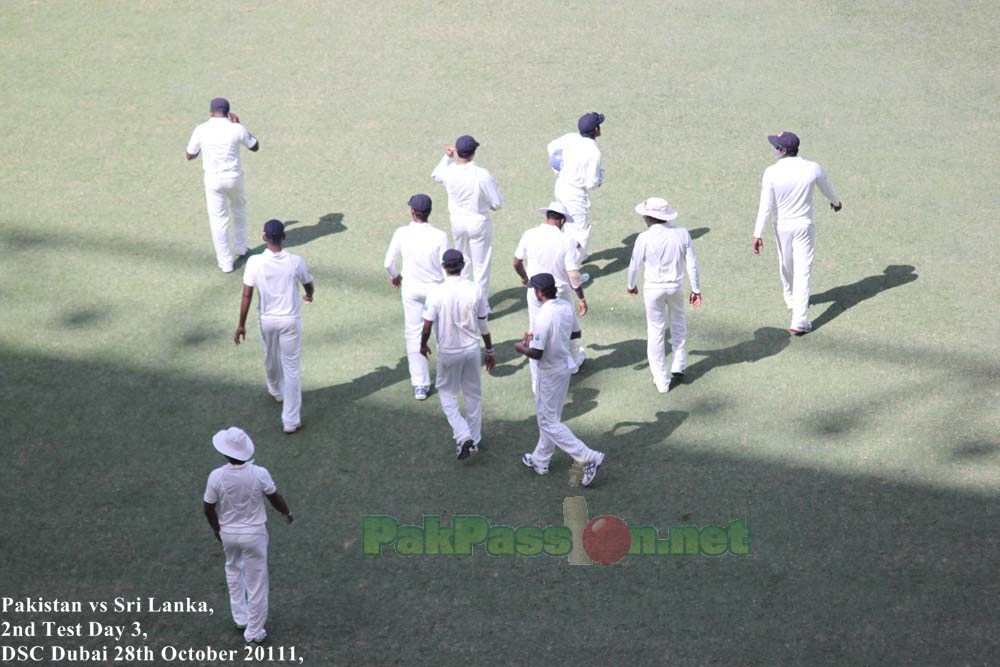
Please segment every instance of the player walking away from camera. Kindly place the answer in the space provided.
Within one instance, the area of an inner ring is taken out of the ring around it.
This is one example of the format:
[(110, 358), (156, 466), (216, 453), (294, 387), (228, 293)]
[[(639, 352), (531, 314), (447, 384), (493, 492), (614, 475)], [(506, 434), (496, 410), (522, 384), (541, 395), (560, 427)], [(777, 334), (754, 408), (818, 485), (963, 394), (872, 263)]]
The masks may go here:
[(230, 112), (229, 102), (222, 97), (211, 100), (209, 120), (197, 126), (191, 137), (186, 150), (187, 160), (193, 160), (201, 153), (203, 162), (205, 194), (212, 237), (219, 268), (226, 273), (234, 271), (234, 256), (230, 250), (229, 233), (230, 221), (233, 229), (233, 244), (236, 256), (243, 257), (248, 251), (248, 237), (246, 203), (243, 172), (240, 157), (240, 144), (244, 145), (252, 152), (259, 151), (259, 141), (241, 124), (236, 114)]
[(561, 421), (571, 376), (577, 365), (571, 353), (570, 341), (580, 336), (572, 306), (558, 297), (555, 279), (550, 273), (540, 273), (533, 276), (528, 286), (535, 290), (535, 296), (542, 304), (535, 318), (535, 325), (532, 332), (526, 332), (523, 339), (515, 344), (515, 350), (538, 362), (535, 401), (539, 434), (539, 440), (533, 452), (523, 454), (522, 462), (540, 475), (548, 474), (549, 463), (557, 446), (584, 466), (582, 486), (589, 486), (594, 480), (605, 455), (588, 447)]
[(280, 513), (287, 524), (292, 524), (294, 519), (283, 496), (279, 493), (268, 470), (253, 463), (254, 444), (248, 435), (239, 427), (232, 427), (215, 433), (213, 441), (214, 448), (227, 459), (228, 463), (212, 471), (209, 476), (203, 500), (204, 513), (216, 537), (223, 545), (232, 616), (238, 630), (242, 630), (246, 643), (261, 643), (267, 638), (265, 626), (268, 613), (269, 580), (267, 559), (268, 541), (266, 510), (263, 503), (264, 497)]
[[(692, 289), (688, 301), (695, 307), (700, 306), (702, 301), (697, 263), (692, 238), (687, 229), (669, 224), (679, 216), (665, 199), (654, 197), (637, 204), (634, 210), (645, 219), (647, 230), (637, 235), (628, 271), (627, 292), (633, 295), (638, 295), (637, 279), (640, 269), (645, 266), (643, 291), (647, 322), (647, 356), (654, 383), (660, 393), (665, 393), (682, 382), (686, 365), (686, 324), (683, 282), (686, 269)], [(671, 373), (668, 381), (665, 346), (665, 337), (669, 318), (672, 355)]]
[[(461, 277), (465, 263), (461, 251), (450, 249), (444, 253), (442, 264), (446, 277), (443, 283), (434, 286), (429, 290), (424, 307), (420, 352), (426, 359), (430, 353), (428, 343), (432, 330), (436, 332), (437, 354), (436, 386), (442, 408), (453, 431), (458, 461), (462, 460), (479, 451), (479, 446), (482, 436), (482, 398), (480, 366), (484, 363), (480, 355), (479, 340), (481, 336), (486, 348), (484, 360), (487, 371), (492, 371), (496, 363), (487, 321), (489, 311), (487, 303), (473, 283)], [(459, 393), (464, 397), (465, 415), (461, 412), (459, 405)]]
[[(276, 402), (283, 403), (282, 418), (284, 432), (291, 434), (301, 428), (301, 390), (300, 367), (301, 343), (301, 301), (312, 304), (314, 291), (313, 279), (304, 261), (298, 256), (283, 250), (285, 235), (284, 225), (279, 220), (269, 220), (264, 226), (263, 239), (267, 246), (263, 253), (250, 257), (244, 270), (242, 298), (238, 325), (234, 337), (237, 346), (245, 337), (245, 326), (255, 286), (259, 293), (258, 306), (260, 335), (265, 357), (265, 372), (267, 389)], [(305, 291), (300, 302), (298, 290), (300, 283)]]
[(489, 299), (489, 285), (492, 257), (492, 224), (488, 213), (502, 208), (503, 200), (497, 184), (490, 172), (474, 163), (475, 154), (479, 144), (472, 136), (464, 135), (458, 138), (454, 145), (446, 147), (445, 154), (432, 173), (431, 178), (447, 188), (454, 247), (467, 259), (463, 277), (467, 279), (471, 278), (485, 299)]
[(778, 135), (769, 135), (768, 140), (774, 146), (778, 161), (766, 169), (763, 176), (760, 202), (752, 242), (753, 253), (759, 256), (763, 244), (762, 237), (766, 221), (772, 214), (775, 234), (780, 276), (786, 305), (791, 312), (790, 332), (801, 336), (813, 330), (808, 315), (815, 236), (813, 202), (813, 185), (817, 186), (828, 200), (833, 211), (838, 213), (843, 205), (820, 165), (798, 156), (800, 140), (793, 132), (783, 132)]
[[(604, 171), (601, 165), (601, 153), (596, 140), (601, 134), (601, 125), (606, 118), (602, 113), (590, 112), (578, 118), (578, 133), (568, 133), (549, 143), (547, 147), (551, 166), (558, 173), (554, 189), (555, 199), (566, 205), (570, 214), (564, 231), (575, 239), (579, 255), (577, 260), (580, 264), (588, 257), (592, 231), (589, 213), (590, 205), (589, 192), (603, 183)], [(583, 274), (585, 284), (589, 279), (589, 274)]]
[[(557, 290), (557, 297), (572, 305), (573, 299), (570, 292), (575, 292), (578, 300), (577, 309), (580, 316), (587, 315), (587, 304), (582, 286), (582, 278), (575, 248), (575, 240), (563, 231), (569, 215), (567, 207), (559, 201), (553, 201), (547, 207), (537, 209), (546, 216), (543, 223), (524, 232), (515, 251), (513, 265), (523, 284), (527, 287), (532, 276), (542, 273), (552, 274)], [(528, 287), (527, 297), (530, 331), (534, 331), (536, 317), (542, 304), (536, 297), (534, 288)], [(580, 345), (579, 339), (573, 339), (570, 344), (572, 357), (578, 368), (585, 360), (585, 351)], [(533, 392), (537, 392), (537, 361), (529, 360)], [(579, 320), (575, 318), (575, 329), (580, 330)], [(524, 269), (527, 261), (529, 269)]]
[[(411, 382), (416, 400), (425, 400), (429, 394), (431, 381), (428, 359), (420, 352), (424, 304), (431, 288), (444, 280), (441, 262), (445, 252), (449, 247), (447, 235), (427, 222), (432, 208), (431, 198), (425, 194), (415, 194), (409, 200), (411, 223), (395, 230), (383, 262), (392, 286), (401, 290), (404, 315), (404, 336)], [(397, 271), (396, 262), (402, 257), (402, 272)]]

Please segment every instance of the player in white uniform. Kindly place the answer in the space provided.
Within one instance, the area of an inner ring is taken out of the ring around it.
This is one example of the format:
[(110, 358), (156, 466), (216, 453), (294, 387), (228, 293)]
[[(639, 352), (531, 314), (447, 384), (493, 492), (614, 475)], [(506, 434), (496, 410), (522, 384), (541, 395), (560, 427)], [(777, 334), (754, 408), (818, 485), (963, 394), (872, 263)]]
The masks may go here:
[[(691, 284), (691, 293), (688, 300), (695, 307), (700, 306), (702, 302), (697, 263), (691, 236), (687, 229), (668, 224), (679, 216), (665, 199), (653, 197), (637, 204), (635, 210), (645, 219), (647, 230), (639, 234), (635, 242), (628, 271), (627, 292), (633, 295), (638, 294), (637, 279), (640, 269), (645, 265), (643, 290), (647, 322), (647, 356), (654, 383), (662, 394), (682, 383), (686, 364), (686, 324), (683, 283), (685, 268)], [(672, 353), (671, 376), (668, 381), (665, 348), (666, 320), (665, 313), (669, 317)]]
[[(301, 428), (301, 390), (300, 367), (301, 345), (301, 301), (312, 304), (314, 291), (313, 278), (301, 257), (283, 250), (285, 235), (284, 225), (279, 220), (269, 220), (264, 226), (263, 239), (267, 246), (263, 253), (249, 258), (244, 270), (242, 299), (238, 326), (233, 338), (238, 346), (245, 337), (245, 326), (255, 286), (259, 293), (259, 323), (261, 339), (265, 355), (265, 370), (267, 389), (275, 401), (283, 404), (282, 418), (284, 431), (290, 434)], [(300, 302), (298, 290), (300, 283), (305, 291)]]
[(778, 135), (769, 135), (768, 140), (774, 146), (778, 161), (766, 169), (763, 176), (759, 207), (752, 240), (753, 254), (759, 255), (763, 244), (762, 237), (766, 221), (772, 214), (779, 262), (779, 271), (786, 305), (791, 312), (790, 333), (802, 335), (812, 331), (812, 324), (807, 317), (811, 287), (811, 270), (814, 254), (815, 229), (813, 222), (813, 186), (817, 186), (828, 200), (833, 211), (838, 213), (843, 205), (819, 164), (798, 157), (800, 139), (792, 132), (783, 132)]
[[(435, 383), (443, 410), (453, 431), (458, 461), (478, 452), (482, 434), (482, 397), (480, 368), (482, 364), (479, 343), (480, 336), (485, 344), (485, 365), (488, 372), (495, 368), (495, 357), (487, 321), (489, 312), (487, 303), (473, 283), (461, 277), (465, 262), (461, 252), (451, 249), (444, 253), (442, 265), (447, 275), (443, 283), (435, 286), (429, 291), (424, 308), (420, 351), (426, 358), (430, 353), (428, 343), (432, 330), (436, 331), (437, 352), (437, 370)], [(459, 393), (465, 399), (465, 416), (459, 406)]]
[(570, 213), (565, 230), (576, 240), (579, 250), (578, 262), (582, 263), (588, 257), (592, 231), (589, 213), (590, 205), (589, 191), (603, 184), (604, 172), (601, 163), (601, 152), (596, 141), (601, 134), (601, 125), (606, 118), (602, 113), (590, 112), (578, 118), (578, 133), (568, 133), (550, 142), (547, 147), (551, 166), (558, 173), (554, 189), (555, 199), (565, 204)]
[(529, 284), (536, 292), (536, 298), (543, 303), (536, 316), (534, 331), (525, 333), (524, 338), (515, 344), (515, 350), (538, 362), (538, 386), (535, 398), (539, 439), (534, 451), (523, 455), (522, 462), (540, 475), (547, 474), (550, 460), (557, 446), (578, 462), (584, 465), (583, 486), (589, 486), (593, 481), (605, 457), (604, 453), (588, 448), (561, 420), (571, 375), (577, 366), (570, 349), (570, 340), (580, 336), (572, 306), (564, 300), (557, 298), (557, 289), (554, 277), (547, 273), (540, 273), (533, 276)]
[[(384, 265), (393, 287), (401, 289), (404, 317), (404, 335), (411, 382), (416, 400), (425, 400), (429, 394), (431, 381), (428, 359), (420, 353), (420, 343), (423, 320), (424, 303), (431, 288), (445, 280), (441, 264), (444, 253), (449, 247), (447, 235), (427, 222), (432, 208), (431, 198), (425, 194), (415, 194), (409, 200), (411, 223), (395, 231), (385, 256)], [(397, 271), (396, 262), (402, 257), (402, 272)]]
[[(574, 239), (564, 232), (569, 213), (567, 207), (560, 202), (552, 201), (548, 207), (537, 209), (546, 216), (543, 223), (524, 232), (515, 251), (513, 265), (524, 286), (528, 286), (530, 277), (540, 273), (550, 273), (555, 279), (558, 297), (572, 304), (574, 291), (578, 300), (577, 308), (580, 316), (587, 315), (587, 304), (582, 286)], [(535, 296), (535, 290), (529, 287), (527, 293), (529, 320), (529, 330), (533, 331), (535, 318), (542, 304)], [(571, 341), (571, 352), (578, 368), (584, 361), (586, 355), (577, 338)], [(530, 360), (533, 392), (537, 389), (537, 362)], [(579, 329), (578, 319), (575, 327)], [(525, 269), (526, 261), (529, 269)]]
[(503, 205), (503, 200), (497, 184), (490, 172), (474, 163), (475, 154), (479, 144), (472, 136), (464, 135), (456, 140), (455, 145), (445, 148), (445, 154), (431, 174), (433, 180), (444, 185), (448, 193), (450, 214), (454, 247), (467, 259), (463, 277), (472, 279), (485, 299), (489, 299), (489, 283), (492, 259), (492, 223), (489, 216), (490, 211), (499, 210)]
[(224, 547), (226, 576), (230, 597), (231, 611), (237, 630), (242, 630), (246, 643), (262, 643), (267, 637), (265, 626), (269, 606), (268, 547), (267, 518), (263, 500), (267, 499), (290, 526), (294, 519), (283, 496), (279, 493), (269, 471), (253, 462), (254, 444), (248, 435), (239, 427), (230, 427), (213, 435), (213, 447), (228, 460), (227, 464), (213, 470), (208, 479), (203, 499), (203, 510), (216, 538)]
[(187, 160), (193, 160), (201, 153), (203, 161), (206, 201), (213, 243), (219, 268), (226, 273), (234, 271), (234, 257), (229, 244), (229, 227), (232, 220), (235, 255), (242, 257), (248, 252), (248, 238), (246, 204), (243, 173), (240, 158), (240, 144), (244, 145), (252, 152), (258, 151), (260, 144), (240, 123), (238, 117), (229, 111), (229, 102), (223, 98), (215, 98), (210, 103), (210, 119), (196, 127), (188, 143), (186, 154)]

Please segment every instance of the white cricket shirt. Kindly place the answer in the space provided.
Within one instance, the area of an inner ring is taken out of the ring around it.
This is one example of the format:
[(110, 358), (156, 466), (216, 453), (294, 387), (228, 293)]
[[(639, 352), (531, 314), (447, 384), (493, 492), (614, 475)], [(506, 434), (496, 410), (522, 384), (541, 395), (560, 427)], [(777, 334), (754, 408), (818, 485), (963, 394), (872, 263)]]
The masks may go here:
[(191, 155), (201, 153), (205, 175), (238, 175), (242, 173), (240, 158), (240, 144), (244, 145), (249, 149), (256, 145), (257, 141), (242, 124), (231, 122), (228, 118), (212, 117), (209, 120), (197, 126), (190, 139), (186, 152)]
[(301, 298), (299, 294), (299, 285), (314, 282), (304, 261), (298, 256), (283, 250), (277, 254), (266, 248), (262, 254), (250, 256), (244, 269), (243, 284), (257, 288), (259, 294), (258, 307), (259, 318), (299, 318), (301, 314)]
[(577, 366), (571, 351), (571, 335), (577, 328), (573, 306), (563, 299), (555, 298), (544, 302), (535, 317), (533, 328), (533, 338), (530, 344), (531, 348), (544, 351), (542, 357), (538, 362), (538, 370), (547, 371), (574, 370)]
[(591, 138), (582, 136), (578, 133), (569, 133), (554, 140), (548, 144), (547, 149), (550, 159), (557, 150), (562, 150), (563, 162), (556, 181), (556, 186), (569, 186), (577, 189), (588, 190), (598, 187), (603, 183), (604, 171), (601, 165), (601, 152), (596, 141)]
[(580, 267), (576, 257), (577, 253), (572, 251), (574, 247), (574, 240), (554, 225), (544, 223), (536, 227), (528, 230), (522, 235), (514, 254), (515, 258), (527, 262), (527, 271), (529, 278), (539, 273), (550, 273), (554, 277), (557, 289), (561, 291), (569, 287), (568, 271), (579, 271)]
[(423, 319), (436, 323), (436, 338), (438, 351), (453, 352), (479, 347), (480, 335), (478, 320), (488, 316), (489, 310), (486, 300), (480, 298), (476, 287), (471, 281), (463, 279), (459, 276), (447, 276), (443, 283), (435, 286), (429, 291), (424, 306)]
[(396, 261), (402, 256), (402, 272), (404, 283), (440, 283), (444, 278), (444, 273), (441, 265), (444, 252), (450, 248), (448, 237), (444, 232), (425, 222), (412, 221), (409, 225), (398, 228), (393, 235), (384, 260), (384, 267), (392, 279), (401, 274), (396, 268)]
[(690, 233), (685, 228), (672, 226), (667, 223), (653, 224), (644, 232), (640, 233), (636, 239), (628, 271), (628, 289), (635, 288), (639, 270), (644, 265), (644, 286), (652, 288), (674, 286), (681, 286), (686, 268), (693, 293), (701, 293), (697, 262)]
[(831, 203), (838, 203), (839, 199), (832, 185), (827, 178), (819, 164), (797, 156), (789, 156), (780, 159), (764, 170), (759, 208), (754, 230), (754, 237), (758, 238), (762, 236), (767, 218), (774, 212), (776, 227), (794, 227), (813, 223), (813, 186), (816, 185)]
[(449, 202), (448, 207), (452, 218), (482, 220), (488, 218), (489, 210), (499, 210), (503, 205), (503, 200), (495, 180), (488, 170), (480, 167), (472, 161), (460, 164), (446, 154), (434, 169), (431, 176), (434, 181), (444, 185), (448, 193)]
[(216, 510), (222, 531), (237, 534), (255, 534), (266, 533), (265, 525), (267, 520), (264, 497), (277, 491), (275, 484), (268, 470), (250, 461), (239, 465), (228, 463), (212, 471), (209, 476), (204, 496), (204, 502), (216, 505)]

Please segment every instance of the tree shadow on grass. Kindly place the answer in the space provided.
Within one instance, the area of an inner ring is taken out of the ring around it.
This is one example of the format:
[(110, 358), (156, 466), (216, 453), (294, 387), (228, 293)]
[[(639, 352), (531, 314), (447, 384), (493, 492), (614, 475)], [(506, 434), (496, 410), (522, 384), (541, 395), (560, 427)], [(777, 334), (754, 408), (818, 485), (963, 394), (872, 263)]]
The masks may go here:
[(888, 265), (881, 274), (867, 277), (852, 284), (836, 287), (810, 297), (810, 305), (832, 302), (830, 306), (817, 318), (812, 321), (814, 331), (830, 322), (847, 310), (868, 299), (872, 298), (882, 292), (917, 280), (918, 274), (914, 273), (915, 267), (911, 265)]

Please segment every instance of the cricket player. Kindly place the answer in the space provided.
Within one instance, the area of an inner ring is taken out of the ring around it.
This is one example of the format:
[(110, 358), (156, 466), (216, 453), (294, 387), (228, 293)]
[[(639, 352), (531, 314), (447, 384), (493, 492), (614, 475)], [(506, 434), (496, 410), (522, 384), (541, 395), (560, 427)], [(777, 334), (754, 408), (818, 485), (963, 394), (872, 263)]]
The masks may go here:
[(492, 257), (492, 224), (488, 212), (499, 210), (503, 205), (503, 199), (496, 181), (489, 171), (475, 164), (474, 160), (476, 151), (480, 144), (470, 135), (459, 136), (454, 145), (446, 147), (444, 155), (431, 174), (432, 179), (446, 187), (448, 197), (454, 247), (461, 252), (467, 260), (463, 275), (467, 280), (470, 276), (485, 299), (489, 299), (489, 285)]
[[(578, 133), (568, 133), (550, 142), (547, 147), (551, 165), (557, 174), (554, 192), (555, 199), (566, 205), (570, 213), (565, 229), (577, 242), (579, 256), (576, 260), (581, 263), (588, 257), (592, 231), (589, 213), (590, 203), (589, 192), (603, 184), (604, 170), (601, 165), (601, 153), (596, 140), (601, 134), (601, 125), (606, 118), (602, 113), (590, 112), (578, 118)], [(584, 274), (584, 284), (589, 280), (589, 276)]]
[[(574, 238), (563, 232), (570, 213), (562, 202), (553, 201), (546, 207), (537, 210), (546, 215), (543, 223), (526, 231), (522, 236), (514, 253), (513, 268), (527, 288), (531, 276), (541, 273), (551, 274), (556, 282), (557, 296), (568, 303), (573, 304), (572, 292), (576, 292), (578, 316), (585, 316), (588, 308), (584, 293)], [(529, 287), (527, 291), (527, 299), (529, 318), (529, 330), (533, 331), (536, 316), (542, 304), (535, 296), (535, 290)], [(572, 339), (571, 344), (571, 353), (578, 369), (586, 359), (585, 349), (581, 347), (579, 339)], [(537, 361), (530, 360), (529, 365), (531, 370), (533, 391), (537, 391)], [(525, 269), (526, 260), (530, 271)], [(580, 328), (576, 319), (576, 329)]]
[[(401, 291), (404, 314), (404, 335), (411, 382), (416, 400), (423, 401), (428, 397), (431, 383), (428, 359), (420, 352), (424, 304), (430, 289), (444, 280), (441, 262), (445, 252), (450, 247), (446, 233), (434, 227), (428, 221), (432, 208), (432, 200), (427, 194), (415, 194), (408, 200), (411, 222), (395, 231), (385, 256), (384, 267), (390, 278), (390, 284)], [(402, 273), (397, 270), (396, 263), (402, 257)]]
[(572, 306), (558, 297), (555, 279), (550, 273), (538, 273), (531, 278), (528, 285), (536, 292), (535, 296), (542, 304), (536, 316), (534, 330), (526, 333), (521, 341), (515, 343), (515, 350), (538, 362), (538, 385), (535, 397), (539, 439), (533, 452), (523, 454), (522, 463), (541, 475), (547, 475), (551, 458), (557, 446), (585, 467), (581, 484), (590, 487), (606, 455), (588, 447), (561, 421), (563, 408), (567, 397), (570, 379), (576, 363), (571, 353), (570, 340), (580, 336)]
[(189, 141), (186, 151), (186, 158), (190, 161), (202, 154), (206, 201), (213, 243), (219, 268), (226, 274), (234, 270), (234, 257), (229, 245), (229, 228), (232, 221), (234, 250), (237, 256), (242, 257), (248, 252), (248, 237), (246, 203), (243, 172), (240, 157), (240, 146), (244, 145), (252, 152), (259, 151), (259, 141), (241, 124), (236, 114), (230, 112), (229, 102), (223, 98), (214, 98), (210, 104), (210, 119), (196, 127)]
[[(283, 222), (273, 219), (265, 222), (263, 239), (267, 245), (263, 253), (249, 258), (244, 271), (242, 296), (238, 326), (233, 339), (238, 346), (245, 337), (245, 326), (255, 287), (259, 293), (258, 306), (260, 334), (265, 356), (265, 370), (267, 389), (275, 401), (283, 404), (282, 419), (284, 433), (293, 434), (301, 427), (301, 406), (302, 400), (300, 370), (301, 344), (301, 302), (312, 304), (314, 292), (313, 279), (305, 262), (298, 256), (283, 250), (283, 244), (286, 237)], [(301, 284), (305, 294), (300, 299), (298, 289)]]
[[(437, 354), (436, 386), (443, 410), (453, 431), (458, 461), (478, 452), (482, 434), (482, 409), (480, 336), (485, 344), (484, 362), (488, 373), (494, 369), (496, 361), (487, 320), (489, 312), (486, 300), (471, 282), (461, 277), (465, 262), (462, 253), (450, 248), (444, 253), (442, 265), (446, 275), (444, 282), (431, 288), (425, 301), (420, 347), (421, 354), (426, 358), (430, 353), (428, 343), (432, 330), (436, 332)], [(465, 416), (459, 408), (459, 393), (465, 400)]]
[(248, 435), (239, 427), (232, 427), (215, 433), (212, 442), (216, 450), (229, 462), (211, 472), (203, 498), (203, 511), (217, 539), (223, 546), (232, 617), (238, 630), (243, 631), (245, 642), (258, 644), (268, 639), (265, 625), (268, 613), (269, 582), (267, 557), (268, 541), (266, 510), (263, 503), (265, 497), (288, 525), (292, 524), (294, 519), (283, 496), (279, 493), (268, 470), (253, 463), (254, 444)]
[(798, 156), (800, 141), (798, 136), (790, 131), (775, 135), (769, 135), (768, 140), (774, 148), (778, 161), (764, 171), (759, 207), (752, 240), (752, 252), (759, 256), (763, 243), (762, 238), (766, 221), (773, 214), (779, 270), (786, 306), (791, 312), (791, 321), (788, 331), (796, 335), (804, 335), (814, 328), (807, 315), (811, 288), (811, 271), (814, 255), (815, 228), (813, 222), (813, 186), (817, 186), (828, 200), (833, 211), (838, 213), (843, 205), (820, 165)]
[[(691, 291), (688, 301), (695, 307), (701, 306), (702, 301), (697, 263), (691, 236), (687, 229), (669, 224), (679, 216), (664, 198), (653, 197), (637, 204), (634, 209), (645, 221), (647, 230), (638, 235), (635, 242), (628, 271), (627, 290), (630, 295), (638, 295), (637, 278), (640, 270), (644, 265), (644, 298), (647, 322), (647, 356), (654, 383), (660, 393), (666, 393), (683, 382), (686, 359), (686, 324), (683, 283), (685, 268), (691, 285)], [(672, 354), (671, 374), (668, 381), (665, 347), (666, 326), (669, 319)]]

